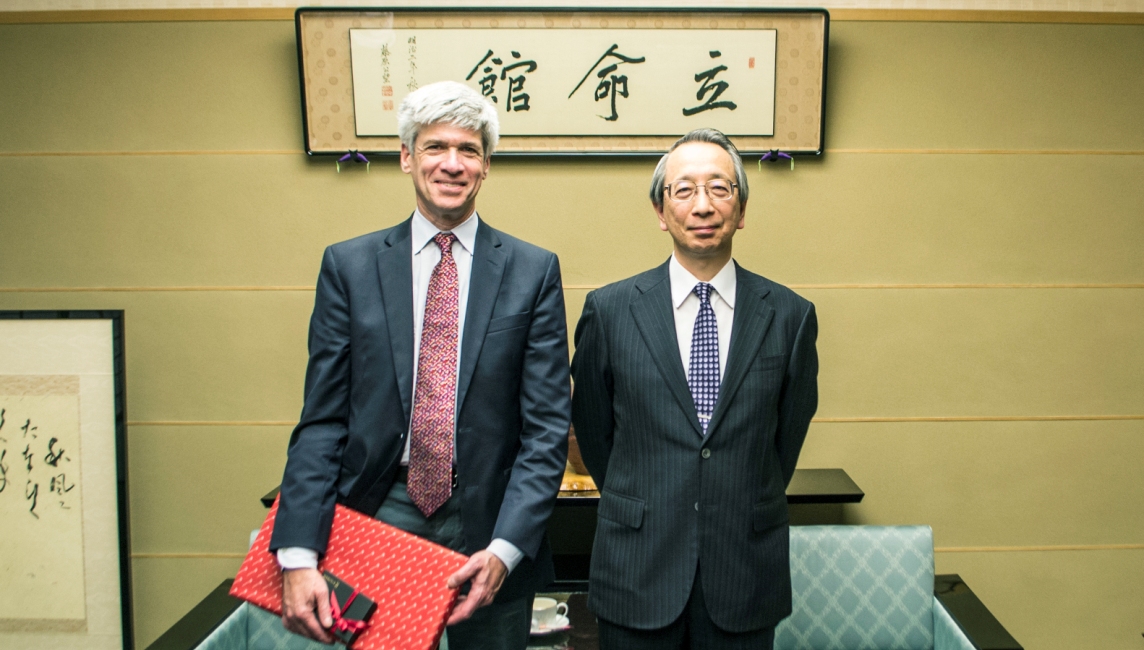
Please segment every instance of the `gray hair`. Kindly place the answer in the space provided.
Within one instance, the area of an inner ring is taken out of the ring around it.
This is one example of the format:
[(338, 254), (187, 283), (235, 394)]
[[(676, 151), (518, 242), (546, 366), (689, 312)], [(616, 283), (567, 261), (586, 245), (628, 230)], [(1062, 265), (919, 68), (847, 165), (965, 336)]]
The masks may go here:
[(400, 105), (398, 111), (398, 130), (401, 142), (408, 150), (413, 151), (416, 139), (422, 129), (433, 124), (444, 123), (480, 133), (482, 141), (484, 156), (486, 161), (494, 150), (499, 139), (499, 123), (496, 108), (477, 91), (464, 84), (453, 81), (441, 81), (424, 86), (407, 95)]
[(738, 188), (739, 204), (741, 208), (748, 200), (749, 191), (747, 178), (740, 154), (732, 142), (720, 131), (708, 128), (702, 128), (691, 131), (676, 141), (660, 160), (653, 175), (650, 191), (650, 197), (653, 204), (658, 208), (662, 208), (665, 183), (666, 164), (669, 156), (675, 149), (684, 144), (694, 142), (703, 142), (718, 145), (728, 153), (732, 159), (735, 171), (735, 181)]

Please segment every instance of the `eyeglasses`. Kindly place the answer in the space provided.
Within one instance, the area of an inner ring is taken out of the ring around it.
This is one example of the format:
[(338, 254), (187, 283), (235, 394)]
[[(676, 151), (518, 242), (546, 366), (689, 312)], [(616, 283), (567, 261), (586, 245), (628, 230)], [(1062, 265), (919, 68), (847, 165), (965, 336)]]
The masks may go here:
[(696, 199), (698, 188), (704, 188), (709, 199), (715, 201), (725, 201), (731, 199), (737, 185), (726, 180), (718, 179), (698, 184), (691, 181), (679, 181), (666, 185), (666, 193), (671, 200), (678, 202), (687, 202)]

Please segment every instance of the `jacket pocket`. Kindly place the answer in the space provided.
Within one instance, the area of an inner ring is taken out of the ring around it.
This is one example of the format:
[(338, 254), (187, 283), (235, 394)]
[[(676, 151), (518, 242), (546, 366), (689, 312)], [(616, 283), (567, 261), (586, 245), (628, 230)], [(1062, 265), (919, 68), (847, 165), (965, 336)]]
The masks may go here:
[(786, 524), (790, 521), (785, 493), (773, 498), (757, 503), (753, 507), (753, 531), (758, 532), (763, 532), (778, 526)]
[(621, 495), (605, 490), (601, 494), (598, 510), (598, 516), (634, 529), (639, 529), (642, 523), (645, 506), (645, 501)]
[(496, 332), (515, 328), (527, 325), (530, 321), (531, 316), (531, 312), (524, 312), (516, 314), (491, 319), (486, 333), (489, 334)]
[(761, 372), (783, 368), (785, 358), (783, 354), (771, 356), (755, 358), (749, 368), (749, 372)]

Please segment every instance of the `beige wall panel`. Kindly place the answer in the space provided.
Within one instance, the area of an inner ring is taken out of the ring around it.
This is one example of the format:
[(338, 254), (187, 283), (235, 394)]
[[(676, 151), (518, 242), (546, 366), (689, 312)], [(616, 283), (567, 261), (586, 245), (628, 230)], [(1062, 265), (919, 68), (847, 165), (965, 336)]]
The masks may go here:
[(0, 222), (0, 283), (7, 286), (314, 286), (325, 245), (397, 223), (411, 214), (415, 198), (410, 180), (396, 168), (396, 162), (336, 173), (333, 164), (312, 163), (299, 154), (258, 156), (143, 156), (0, 158), (0, 199), (8, 216)]
[(184, 292), (132, 293), (101, 293), (0, 294), (0, 309), (125, 309), (128, 402), (128, 418), (132, 421), (296, 421), (302, 404), (308, 322), (313, 302), (312, 292)]
[(0, 123), (5, 126), (0, 151), (105, 151), (302, 149), (300, 99), (293, 23), (284, 22), (0, 25)]
[(1003, 552), (999, 553), (938, 553), (935, 559), (938, 573), (958, 573), (1022, 646), (1031, 650), (1139, 650), (1142, 645), (1144, 601), (1144, 550), (1113, 550), (1106, 551)]
[[(794, 172), (780, 166), (757, 171), (748, 163), (753, 190), (746, 227), (736, 235), (736, 257), (744, 266), (784, 283), (1144, 283), (1144, 188), (1144, 156), (996, 156), (836, 154), (819, 163), (799, 163)], [(391, 159), (335, 173), (332, 164), (306, 161), (300, 156), (213, 156), (0, 158), (0, 195), (10, 216), (0, 222), (0, 283), (6, 286), (313, 286), (325, 245), (394, 224), (406, 218), (415, 204), (411, 183)], [(655, 159), (615, 160), (496, 159), (478, 206), (491, 225), (559, 253), (566, 285), (601, 285), (662, 264), (672, 249), (645, 195)]]
[(800, 468), (842, 467), (867, 494), (861, 504), (844, 506), (847, 523), (882, 525), (931, 524), (937, 547), (1022, 546), (1117, 544), (1144, 544), (1144, 475), (1139, 470), (1139, 459), (1144, 457), (1144, 421), (1050, 422), (812, 424), (800, 460)]
[[(745, 267), (786, 283), (1144, 283), (1144, 219), (1144, 156), (1006, 156), (829, 154), (824, 161), (798, 162), (793, 172), (783, 165), (766, 166), (760, 174), (753, 159), (746, 161), (752, 193), (748, 203), (746, 228), (735, 235), (736, 257)], [(565, 284), (607, 284), (661, 264), (671, 252), (670, 237), (661, 231), (647, 196), (655, 159), (625, 161), (495, 161), (481, 204), (503, 229), (556, 250), (561, 255)]]
[[(1087, 25), (835, 22), (831, 29), (827, 138), (828, 147), (923, 148), (1144, 149), (1144, 136), (1135, 107), (1144, 103), (1144, 83), (1134, 71), (1144, 65), (1141, 26)], [(5, 85), (0, 120), (13, 126), (6, 150), (294, 149), (302, 146), (293, 25), (284, 22), (162, 23), (71, 25), (13, 25), (0, 27), (0, 77)]]
[(145, 648), (181, 618), (225, 579), (233, 578), (242, 562), (240, 558), (135, 558), (132, 563), (134, 588), (135, 648)]
[(1143, 150), (1144, 142), (1139, 106), (1144, 105), (1144, 26), (950, 23), (861, 23), (832, 22), (828, 72), (826, 148), (1082, 149)]
[(820, 417), (1015, 416), (1144, 415), (1144, 347), (1140, 343), (1140, 323), (1144, 322), (1144, 290), (995, 289), (991, 290), (809, 290), (801, 292), (816, 303), (820, 328)]
[(244, 553), (248, 546), (250, 532), (262, 524), (267, 512), (258, 499), (281, 483), (291, 426), (214, 426), (204, 427), (135, 425), (129, 429), (130, 485), (133, 553)]

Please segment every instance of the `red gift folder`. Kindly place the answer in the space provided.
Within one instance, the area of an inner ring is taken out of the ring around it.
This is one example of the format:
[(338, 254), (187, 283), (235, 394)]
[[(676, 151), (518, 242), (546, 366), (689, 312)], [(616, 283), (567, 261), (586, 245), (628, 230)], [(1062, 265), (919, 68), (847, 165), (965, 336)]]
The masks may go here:
[[(466, 563), (466, 556), (386, 524), (337, 504), (326, 554), (317, 569), (331, 572), (378, 604), (368, 626), (353, 643), (354, 650), (429, 650), (436, 648), (460, 590), (446, 588), (446, 579)], [(230, 594), (279, 615), (282, 610), (282, 575), (275, 555), (268, 551), (278, 506), (276, 500), (236, 576)]]

